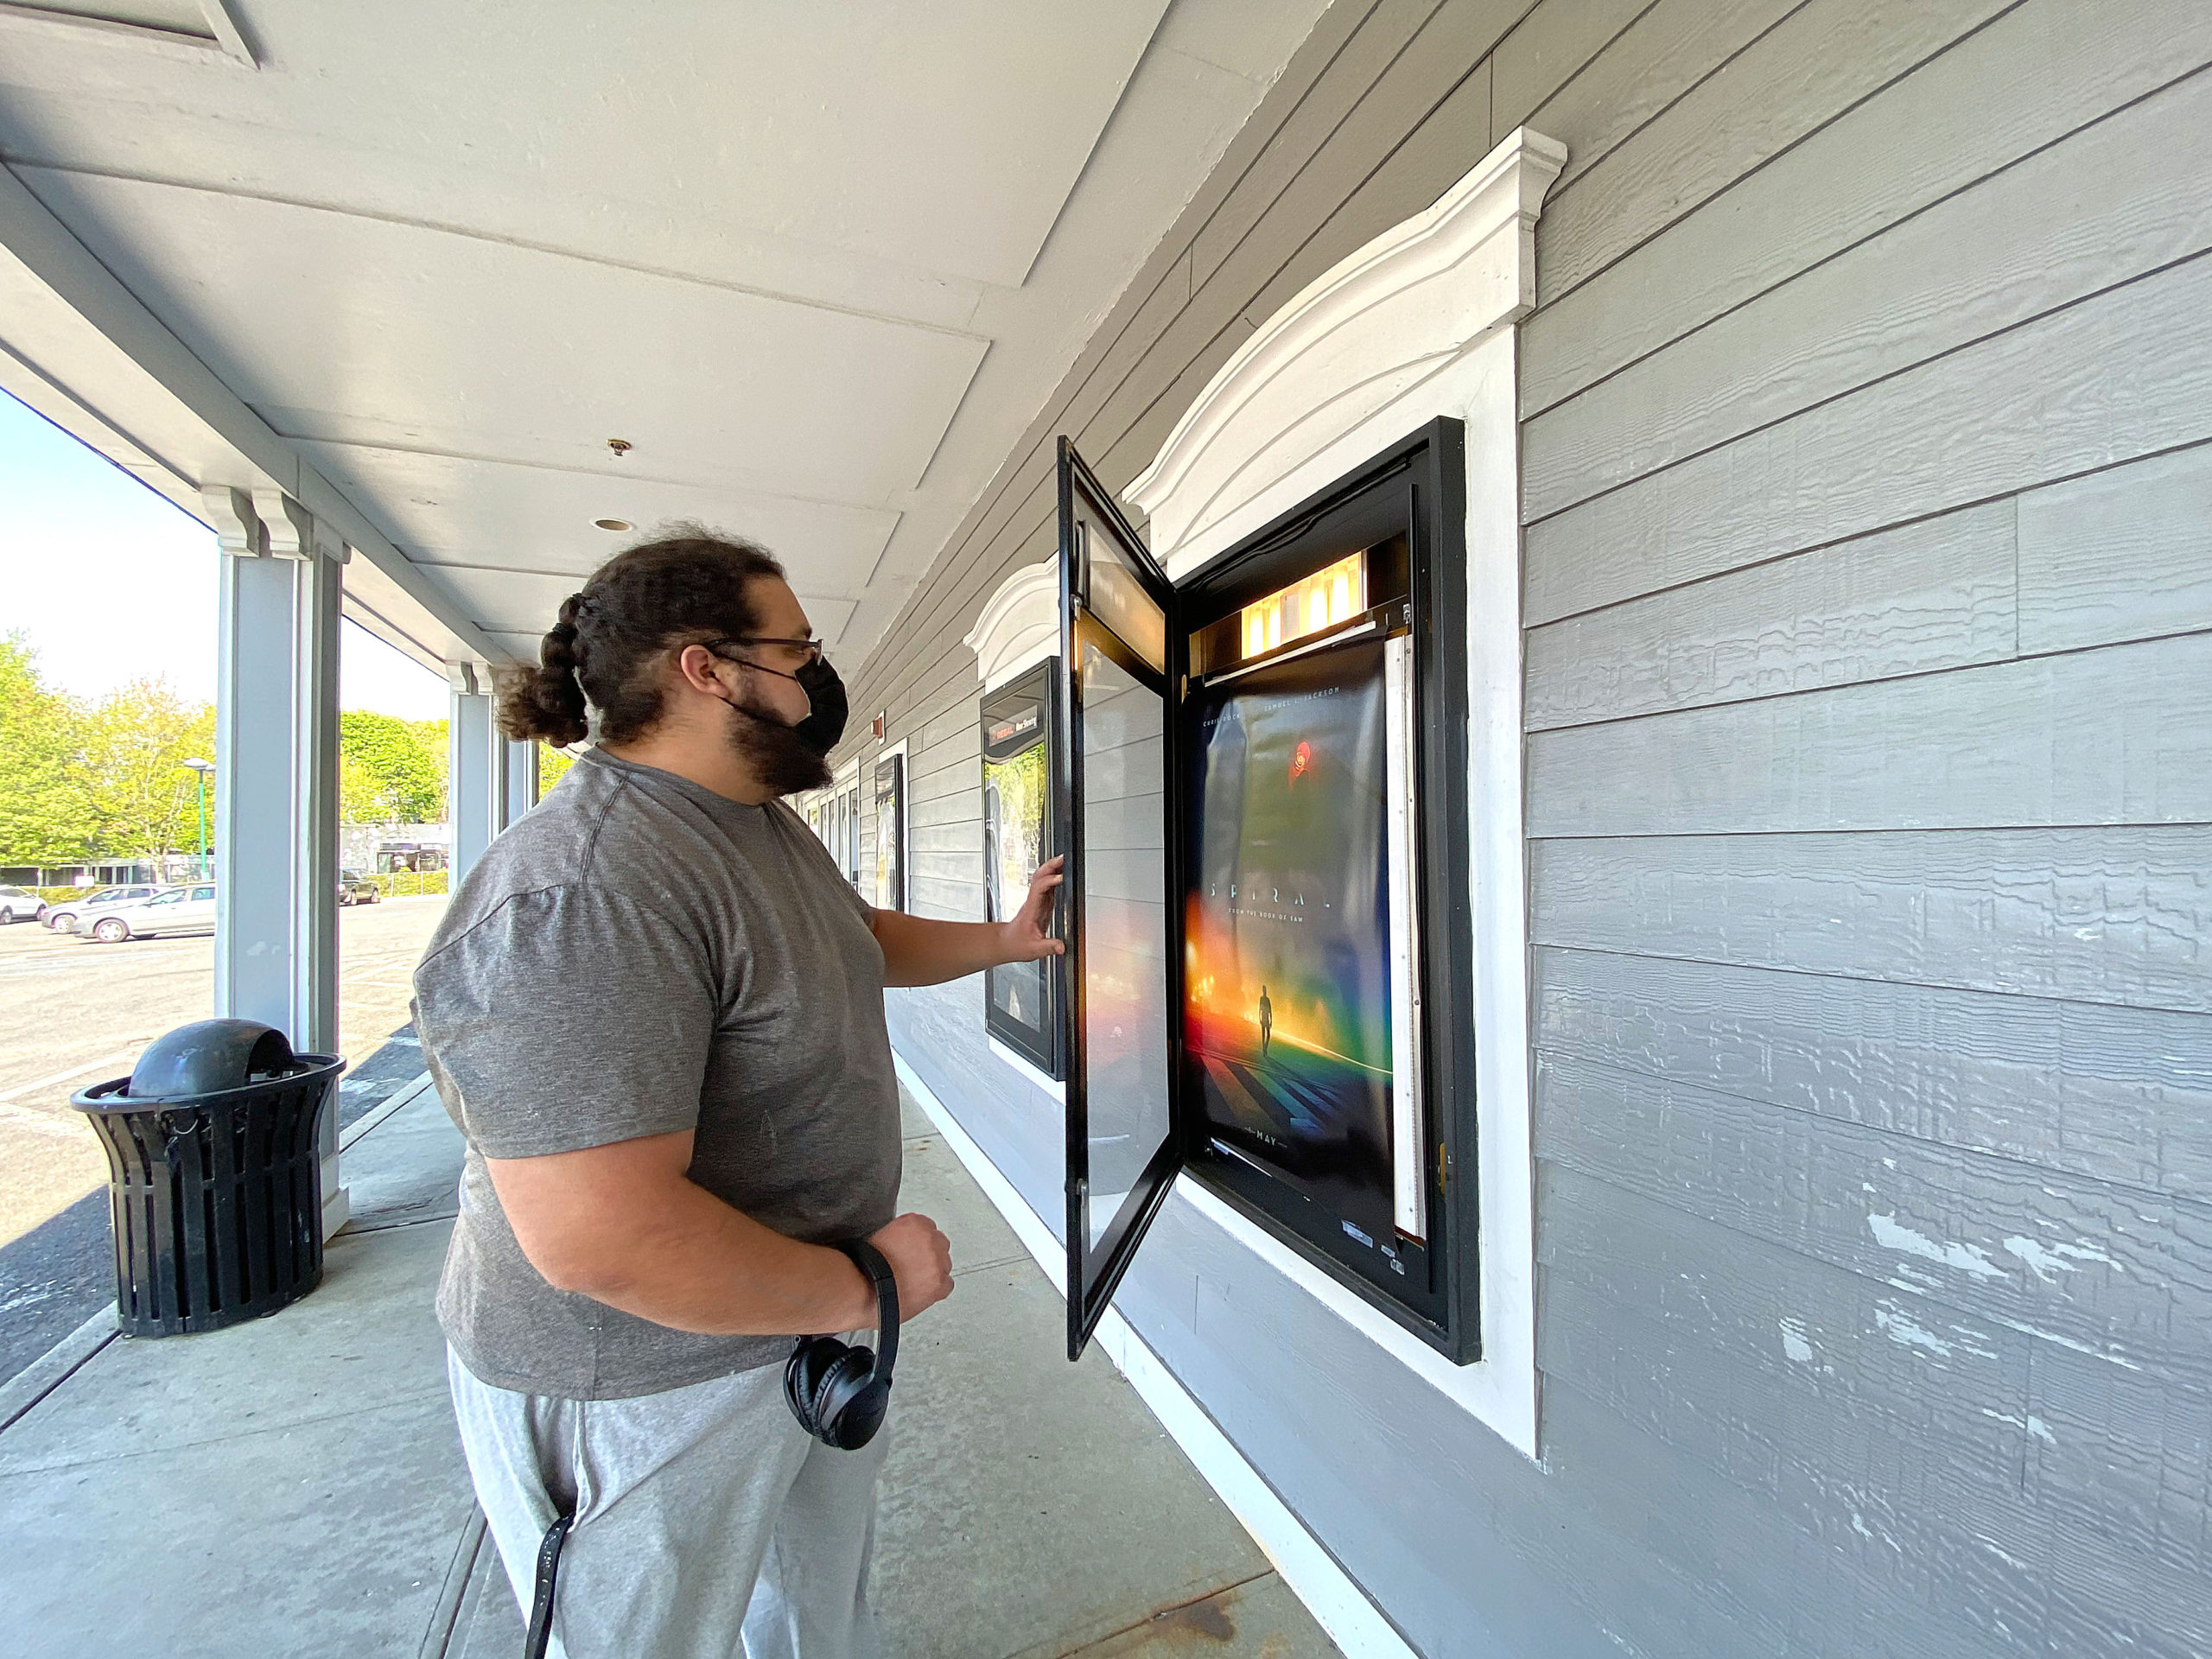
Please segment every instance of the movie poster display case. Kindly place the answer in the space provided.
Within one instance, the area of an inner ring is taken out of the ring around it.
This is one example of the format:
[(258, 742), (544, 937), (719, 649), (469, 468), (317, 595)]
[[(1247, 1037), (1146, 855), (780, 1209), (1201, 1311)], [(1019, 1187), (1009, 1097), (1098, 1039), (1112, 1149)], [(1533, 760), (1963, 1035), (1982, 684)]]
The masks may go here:
[(986, 702), (986, 771), (1032, 710), (1053, 728), (1038, 755), (1050, 789), (1035, 853), (1068, 855), (1058, 920), (1068, 953), (1054, 963), (1054, 1074), (1065, 1078), (1069, 1356), (1080, 1354), (1179, 1173), (1190, 1176), (1453, 1362), (1479, 1358), (1472, 1166), (1471, 973), (1467, 931), (1466, 802), (1463, 436), (1458, 422), (1442, 417), (1371, 458), (1178, 582), (1171, 581), (1065, 438), (1059, 443), (1059, 650), (1019, 696)]
[[(1054, 661), (1047, 658), (986, 693), (981, 702), (986, 919), (1005, 922), (1020, 908), (1037, 869), (1057, 854), (1054, 815), (1048, 810), (1057, 709)], [(1064, 1075), (1058, 964), (1045, 959), (995, 966), (985, 974), (986, 1024), (990, 1039), (1027, 1064), (1047, 1084), (1058, 1083)]]

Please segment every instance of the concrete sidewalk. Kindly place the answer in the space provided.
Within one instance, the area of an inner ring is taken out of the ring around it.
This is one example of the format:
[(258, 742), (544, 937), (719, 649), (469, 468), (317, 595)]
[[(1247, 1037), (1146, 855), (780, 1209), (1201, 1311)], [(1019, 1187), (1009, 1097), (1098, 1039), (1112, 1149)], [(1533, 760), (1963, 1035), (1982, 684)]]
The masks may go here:
[[(94, 1332), (10, 1386), (0, 1432), (0, 1596), (20, 1655), (388, 1656), (457, 1659), (519, 1654), (522, 1624), (473, 1503), (452, 1423), (431, 1298), (453, 1211), (459, 1139), (428, 1089), (356, 1126), (345, 1164), (355, 1220), (329, 1247), (323, 1287), (274, 1319), (201, 1337), (103, 1343)], [(1096, 1659), (1198, 1649), (1246, 1659), (1319, 1659), (1336, 1651), (1128, 1386), (1096, 1351), (1074, 1367), (1059, 1357), (1064, 1311), (1058, 1294), (924, 1117), (908, 1108), (905, 1205), (933, 1214), (952, 1239), (960, 1292), (909, 1330), (902, 1352), (874, 1589), (897, 1659)]]

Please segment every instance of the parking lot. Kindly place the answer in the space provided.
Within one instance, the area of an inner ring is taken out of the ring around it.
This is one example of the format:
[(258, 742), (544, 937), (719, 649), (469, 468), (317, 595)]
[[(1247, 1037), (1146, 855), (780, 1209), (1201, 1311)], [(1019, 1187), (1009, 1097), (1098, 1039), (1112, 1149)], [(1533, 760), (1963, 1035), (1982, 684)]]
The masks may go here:
[[(139, 1049), (155, 1035), (212, 1013), (213, 940), (208, 936), (145, 939), (106, 946), (23, 924), (0, 929), (0, 1002), (9, 1012), (0, 1028), (0, 1380), (42, 1351), (112, 1294), (104, 1206), (83, 1201), (105, 1186), (107, 1166), (94, 1135), (67, 1101), (75, 1089), (128, 1073)], [(443, 898), (393, 899), (340, 911), (340, 1047), (362, 1084), (420, 1069), (408, 1039), (387, 1049), (386, 1043), (407, 1025), (410, 975), (445, 906)]]

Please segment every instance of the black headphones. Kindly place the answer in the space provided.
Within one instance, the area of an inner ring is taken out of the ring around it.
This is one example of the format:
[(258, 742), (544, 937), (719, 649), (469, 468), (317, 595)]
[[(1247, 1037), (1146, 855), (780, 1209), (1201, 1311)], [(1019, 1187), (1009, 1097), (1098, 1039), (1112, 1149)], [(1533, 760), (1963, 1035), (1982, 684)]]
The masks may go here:
[(834, 1448), (851, 1450), (865, 1446), (878, 1431), (886, 1414), (897, 1347), (899, 1320), (895, 1276), (882, 1254), (863, 1241), (836, 1243), (872, 1281), (878, 1297), (880, 1354), (864, 1346), (849, 1345), (834, 1336), (801, 1337), (785, 1370), (786, 1401), (798, 1422), (812, 1437)]

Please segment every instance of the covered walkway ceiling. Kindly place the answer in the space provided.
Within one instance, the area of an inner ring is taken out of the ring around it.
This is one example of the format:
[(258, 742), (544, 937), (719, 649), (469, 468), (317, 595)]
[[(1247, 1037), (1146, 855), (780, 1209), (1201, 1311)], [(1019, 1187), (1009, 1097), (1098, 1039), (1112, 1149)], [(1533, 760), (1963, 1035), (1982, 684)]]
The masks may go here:
[(59, 0), (0, 6), (1, 384), (198, 514), (203, 485), (278, 486), (341, 524), (361, 554), (346, 572), (346, 612), (426, 663), (529, 655), (563, 594), (621, 541), (594, 522), (696, 518), (761, 539), (784, 557), (818, 628), (843, 655), (864, 653), (1322, 10), (1321, 0), (887, 0), (836, 6), (728, 0), (459, 5), (423, 0)]

